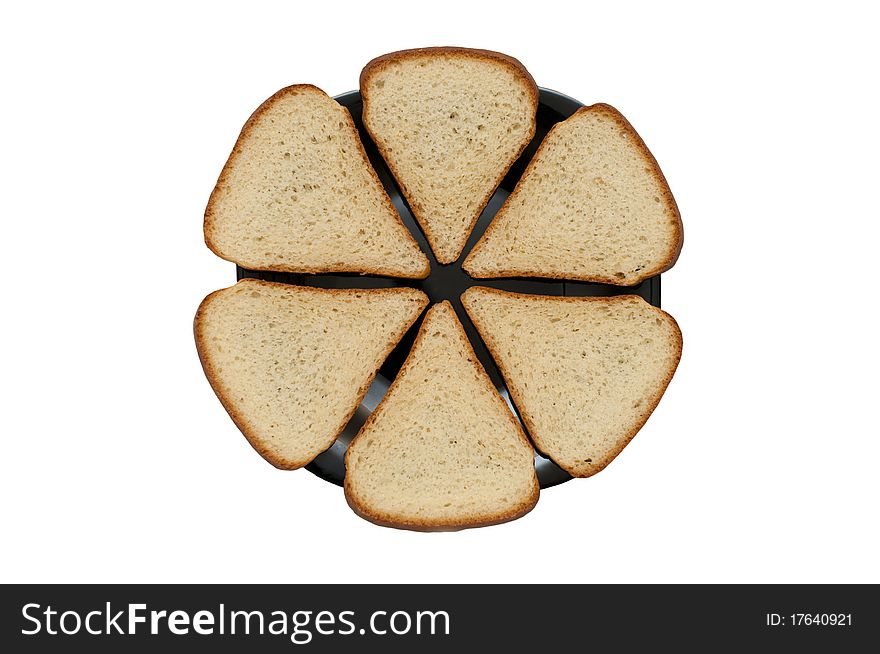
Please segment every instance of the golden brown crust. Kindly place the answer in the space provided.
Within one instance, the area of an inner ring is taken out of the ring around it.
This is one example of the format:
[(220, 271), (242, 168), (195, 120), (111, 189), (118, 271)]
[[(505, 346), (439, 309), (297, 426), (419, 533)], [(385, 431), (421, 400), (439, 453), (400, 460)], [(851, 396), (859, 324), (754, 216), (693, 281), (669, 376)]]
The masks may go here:
[(232, 401), (224, 393), (217, 373), (210, 356), (210, 347), (205, 340), (203, 317), (209, 306), (218, 295), (240, 285), (260, 286), (270, 288), (282, 287), (287, 290), (318, 295), (345, 295), (355, 292), (367, 294), (388, 294), (421, 295), (419, 309), (401, 332), (397, 340), (391, 342), (379, 358), (379, 363), (371, 376), (358, 390), (356, 398), (349, 412), (345, 415), (322, 451), (330, 447), (351, 419), (367, 392), (381, 365), (411, 326), (419, 317), (429, 301), (426, 295), (420, 291), (405, 287), (381, 289), (324, 289), (312, 287), (296, 286), (253, 279), (243, 279), (233, 286), (215, 291), (206, 296), (197, 310), (194, 321), (194, 334), (197, 352), (205, 374), (211, 386), (225, 410), (253, 448), (265, 459), (278, 469), (291, 470), (305, 466), (315, 458), (300, 459), (286, 459), (268, 450), (256, 435), (247, 418), (239, 412)]
[(407, 187), (401, 179), (395, 166), (369, 123), (369, 110), (370, 96), (368, 87), (370, 78), (376, 73), (398, 61), (421, 57), (460, 57), (485, 60), (501, 64), (513, 71), (516, 76), (520, 77), (528, 89), (533, 109), (531, 127), (528, 135), (519, 146), (515, 155), (494, 182), (491, 189), (481, 201), (475, 214), (471, 217), (467, 232), (470, 235), (476, 222), (507, 173), (534, 137), (539, 96), (538, 88), (533, 78), (523, 64), (513, 57), (494, 51), (447, 46), (441, 46), (398, 51), (380, 56), (370, 61), (361, 72), (359, 83), (363, 105), (363, 123), (397, 182), (411, 211), (421, 227), (438, 261), (442, 264), (451, 264), (459, 258), (467, 240), (466, 238), (454, 259), (441, 258), (435, 247), (436, 237)]
[(651, 168), (651, 173), (660, 184), (667, 209), (671, 218), (675, 224), (675, 241), (665, 259), (655, 266), (642, 272), (636, 280), (626, 285), (634, 286), (649, 278), (667, 271), (676, 263), (683, 246), (683, 225), (677, 205), (665, 177), (656, 160), (638, 133), (623, 115), (611, 105), (599, 103), (590, 106), (582, 107), (569, 117), (553, 126), (547, 134), (529, 163), (514, 190), (499, 210), (486, 230), (461, 266), (470, 276), (480, 279), (528, 276), (542, 278), (563, 279), (620, 285), (620, 279), (598, 275), (569, 274), (563, 275), (536, 270), (526, 271), (502, 270), (486, 275), (470, 270), (469, 263), (471, 257), (495, 230), (507, 212), (507, 208), (518, 198), (525, 180), (529, 178), (536, 163), (548, 142), (550, 137), (559, 125), (580, 115), (589, 112), (602, 114), (612, 119), (632, 136), (637, 148), (643, 155)]
[[(347, 473), (344, 482), (344, 490), (346, 499), (350, 507), (360, 516), (378, 525), (417, 531), (455, 531), (463, 529), (495, 525), (521, 517), (530, 511), (537, 503), (540, 493), (540, 486), (536, 475), (533, 470), (533, 491), (530, 497), (519, 506), (498, 514), (487, 520), (474, 519), (452, 520), (443, 520), (434, 522), (401, 520), (395, 517), (373, 509), (358, 499)], [(426, 314), (418, 334), (407, 358), (387, 392), (350, 444), (345, 456), (346, 472), (349, 468), (349, 455), (352, 445), (372, 426), (384, 405), (397, 389), (400, 380), (404, 378), (412, 364), (413, 354), (419, 347), (427, 331), (426, 326), (431, 315), (445, 305), (454, 313), (451, 305), (447, 300), (432, 306)], [(479, 377), (494, 391), (494, 384), (480, 364), (460, 321), (456, 316), (455, 321), (469, 353), (468, 360), (474, 367)], [(532, 446), (515, 417), (510, 412), (503, 399), (495, 392), (495, 397), (524, 445), (532, 449)]]
[(539, 488), (537, 488), (532, 498), (514, 511), (498, 514), (497, 519), (483, 521), (475, 520), (470, 522), (464, 521), (450, 522), (446, 524), (437, 523), (433, 524), (394, 520), (379, 514), (369, 512), (351, 496), (349, 492), (345, 491), (345, 498), (350, 508), (360, 517), (379, 526), (422, 532), (447, 532), (460, 531), (466, 529), (492, 526), (515, 520), (529, 513), (536, 506), (539, 496)]
[[(648, 304), (641, 296), (625, 295), (606, 297), (581, 297), (536, 295), (515, 293), (492, 288), (475, 286), (470, 288), (462, 294), (461, 301), (467, 313), (480, 335), (503, 377), (508, 390), (536, 448), (560, 467), (574, 477), (589, 477), (603, 470), (629, 443), (644, 425), (659, 403), (676, 370), (682, 354), (683, 342), (681, 331), (675, 319), (669, 314), (661, 309)], [(469, 308), (469, 296), (482, 291), (489, 291), (493, 294), (515, 298), (525, 297), (571, 303), (594, 302), (610, 303), (638, 298), (672, 325), (676, 340), (675, 362), (655, 394), (646, 405), (631, 429), (620, 439), (618, 447), (600, 461), (593, 461), (590, 469), (587, 473), (566, 466), (546, 451), (532, 415), (524, 409), (525, 405), (519, 388), (511, 377), (510, 372), (498, 354), (500, 347), (488, 336), (489, 332), (480, 321), (477, 313)]]
[(229, 170), (235, 158), (241, 154), (243, 145), (260, 116), (273, 106), (276, 101), (285, 97), (303, 92), (317, 93), (325, 97), (329, 97), (322, 89), (310, 84), (298, 84), (282, 88), (261, 104), (246, 121), (234, 146), (221, 172), (209, 199), (205, 212), (203, 229), (205, 242), (208, 248), (219, 257), (237, 264), (247, 269), (297, 273), (325, 273), (346, 272), (403, 278), (425, 279), (431, 271), (429, 261), (410, 234), (381, 184), (377, 174), (369, 160), (356, 127), (349, 111), (343, 106), (347, 126), (352, 133), (362, 160), (373, 181), (381, 191), (384, 206), (422, 255), (423, 263), (422, 268), (417, 275), (399, 273), (388, 269), (376, 268), (361, 268), (352, 266), (322, 267), (287, 264), (259, 265), (232, 257), (223, 252), (211, 237), (215, 226), (215, 205), (219, 191), (227, 182)]

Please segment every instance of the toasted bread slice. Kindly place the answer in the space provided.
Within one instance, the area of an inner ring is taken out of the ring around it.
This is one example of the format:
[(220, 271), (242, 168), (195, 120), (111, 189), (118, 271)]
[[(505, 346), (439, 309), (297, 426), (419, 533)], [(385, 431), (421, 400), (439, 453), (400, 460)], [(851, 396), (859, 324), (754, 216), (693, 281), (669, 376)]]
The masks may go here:
[(637, 133), (617, 110), (603, 103), (582, 109), (550, 130), (515, 189), (462, 265), (469, 274), (478, 278), (522, 276), (580, 280), (632, 286), (671, 267), (677, 259), (684, 239), (679, 211), (659, 166)]
[(210, 294), (199, 307), (194, 326), (196, 345), (206, 375), (221, 402), (253, 447), (277, 468), (290, 469), (301, 467), (332, 445), (357, 408), (382, 362), (424, 309), (428, 298), (418, 290), (407, 288), (368, 290), (329, 290), (244, 279), (233, 286)]
[(385, 397), (352, 442), (346, 454), (345, 493), (350, 505), (359, 515), (382, 525), (421, 530), (450, 530), (505, 522), (527, 513), (538, 500), (539, 487), (534, 467), (534, 452), (513, 415), (481, 367), (449, 302), (444, 302), (429, 309), (411, 353)]
[(672, 317), (636, 296), (600, 297), (571, 297), (522, 295), (474, 286), (461, 296), (464, 306), (502, 372), (511, 396), (537, 448), (575, 477), (588, 477), (600, 471), (628, 444), (656, 407), (679, 363), (682, 345), (681, 332)]
[(360, 86), (364, 104), (363, 121), (398, 182), (438, 261), (447, 264), (457, 260), (477, 219), (508, 170), (534, 135), (538, 91), (533, 79), (519, 61), (508, 56), (488, 51), (446, 47), (411, 50), (392, 53), (373, 60), (362, 70)]
[(204, 230), (206, 245), (219, 256), (249, 269), (307, 273), (350, 272), (423, 279), (429, 272), (428, 260), (401, 221), (368, 160), (349, 112), (317, 87), (298, 84), (281, 90), (261, 105), (245, 124), (210, 198), (205, 215)]

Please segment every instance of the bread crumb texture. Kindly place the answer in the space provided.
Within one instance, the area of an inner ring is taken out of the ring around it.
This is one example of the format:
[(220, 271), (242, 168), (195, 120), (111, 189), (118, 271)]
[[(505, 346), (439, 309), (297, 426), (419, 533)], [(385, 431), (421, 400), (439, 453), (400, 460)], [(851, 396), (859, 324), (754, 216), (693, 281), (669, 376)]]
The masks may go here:
[(520, 182), (464, 263), (465, 271), (476, 277), (534, 276), (593, 281), (623, 285), (633, 285), (672, 266), (681, 248), (682, 230), (677, 206), (658, 166), (636, 132), (616, 110), (606, 105), (594, 105), (557, 124), (548, 134)]
[(413, 350), (385, 398), (350, 445), (346, 457), (345, 493), (357, 513), (382, 524), (420, 529), (452, 529), (496, 523), (518, 517), (534, 507), (539, 492), (532, 447), (478, 361), (450, 304), (446, 301), (429, 310)]
[(269, 461), (280, 468), (296, 468), (306, 464), (332, 444), (357, 407), (383, 360), (426, 306), (428, 297), (415, 289), (329, 290), (285, 285), (247, 279), (207, 297), (199, 309), (195, 323), (196, 343), (208, 378), (219, 398), (254, 447)]
[(681, 334), (673, 318), (634, 295), (608, 298), (573, 298), (521, 295), (474, 286), (463, 295), (464, 305), (498, 364), (513, 398), (538, 449), (572, 475), (586, 478), (604, 468), (626, 445), (649, 417), (668, 385), (681, 356)]
[(486, 56), (463, 49), (426, 50), (387, 55), (366, 66), (360, 87), (364, 98), (364, 123), (395, 175), (438, 260), (445, 264), (457, 260), (480, 213), (505, 174), (534, 135), (537, 104), (537, 88), (528, 73), (514, 60)]
[(205, 218), (205, 239), (216, 254), (250, 269), (301, 272), (356, 272), (420, 278), (428, 275), (429, 262), (400, 219), (368, 161), (348, 111), (317, 88), (303, 85), (282, 89), (259, 108), (245, 126), (211, 196)]

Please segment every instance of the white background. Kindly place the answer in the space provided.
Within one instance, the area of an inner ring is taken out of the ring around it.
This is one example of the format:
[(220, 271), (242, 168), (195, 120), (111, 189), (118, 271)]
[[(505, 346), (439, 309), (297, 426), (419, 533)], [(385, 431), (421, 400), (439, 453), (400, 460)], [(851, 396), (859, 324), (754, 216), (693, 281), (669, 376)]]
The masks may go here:
[[(861, 5), (834, 2), (834, 11), (803, 3), (740, 3), (726, 12), (707, 4), (552, 3), (408, 2), (242, 3), (236, 6), (150, 3), (138, 11), (111, 4), (28, 5), (28, 10), (3, 9), (2, 24), (2, 288), (2, 454), (0, 458), (0, 580), (7, 582), (462, 582), (880, 582), (877, 283), (878, 218), (877, 20)], [(457, 533), (421, 534), (376, 527), (351, 513), (340, 490), (305, 471), (279, 472), (254, 453), (223, 411), (200, 370), (190, 328), (201, 297), (234, 281), (234, 268), (204, 248), (201, 221), (208, 195), (244, 121), (259, 103), (283, 85), (311, 81), (332, 95), (356, 88), (361, 66), (376, 55), (402, 48), (443, 44), (499, 49), (522, 60), (540, 85), (618, 107), (638, 129), (662, 166), (681, 209), (686, 235), (682, 257), (664, 278), (663, 303), (683, 328), (685, 349), (679, 370), (653, 417), (628, 448), (602, 474), (547, 490), (531, 515), (506, 525)]]

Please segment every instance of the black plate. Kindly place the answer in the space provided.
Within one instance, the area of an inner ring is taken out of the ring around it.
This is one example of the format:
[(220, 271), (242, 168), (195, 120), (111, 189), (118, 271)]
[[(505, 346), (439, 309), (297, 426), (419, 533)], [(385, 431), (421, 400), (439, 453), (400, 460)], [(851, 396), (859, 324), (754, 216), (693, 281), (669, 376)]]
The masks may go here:
[[(402, 280), (353, 274), (294, 274), (237, 269), (238, 280), (246, 277), (293, 284), (330, 288), (373, 288), (409, 286), (423, 290), (433, 303), (448, 300), (453, 304), (479, 359), (492, 380), (515, 414), (519, 417), (496, 366), (461, 305), (460, 296), (471, 285), (488, 286), (515, 292), (555, 295), (582, 296), (610, 296), (622, 294), (637, 294), (654, 306), (660, 307), (660, 276), (655, 276), (634, 287), (625, 287), (590, 283), (516, 278), (500, 280), (473, 280), (459, 266), (515, 186), (548, 130), (556, 123), (573, 114), (583, 104), (563, 94), (542, 87), (540, 94), (535, 137), (508, 173), (482, 213), (458, 261), (449, 265), (438, 264), (417, 222), (413, 216), (394, 179), (362, 124), (362, 103), (359, 91), (348, 92), (334, 98), (349, 109), (371, 162), (403, 221), (430, 260), (431, 273), (425, 280)], [(341, 485), (344, 478), (344, 455), (349, 443), (382, 398), (402, 365), (412, 345), (420, 323), (420, 319), (404, 337), (385, 362), (352, 419), (334, 444), (305, 468), (327, 481)], [(536, 452), (535, 464), (541, 487), (546, 488), (570, 480), (571, 476), (541, 454)]]

